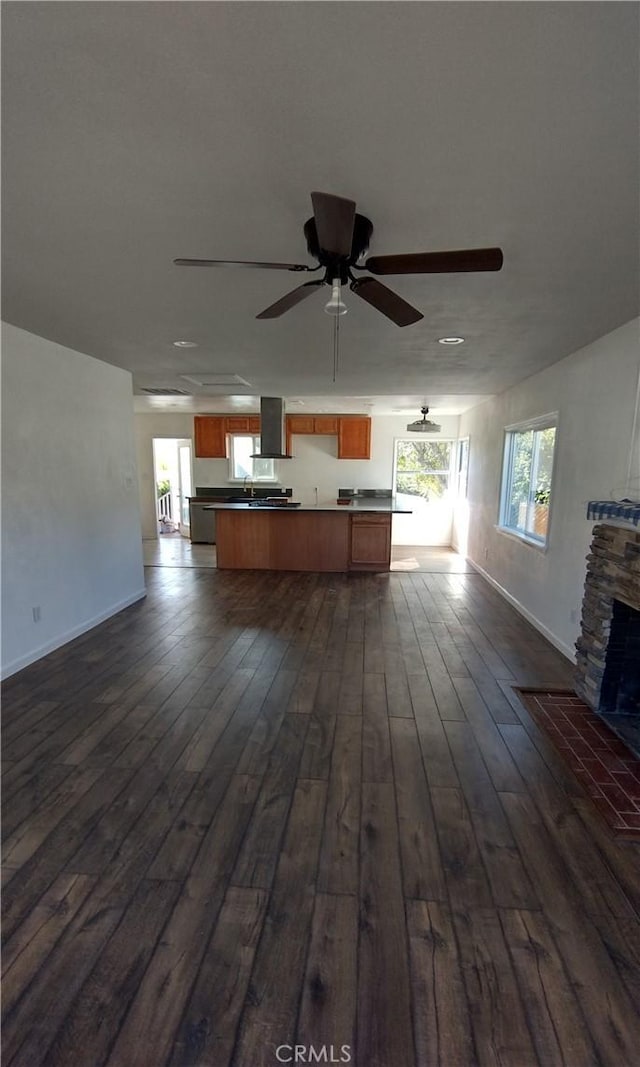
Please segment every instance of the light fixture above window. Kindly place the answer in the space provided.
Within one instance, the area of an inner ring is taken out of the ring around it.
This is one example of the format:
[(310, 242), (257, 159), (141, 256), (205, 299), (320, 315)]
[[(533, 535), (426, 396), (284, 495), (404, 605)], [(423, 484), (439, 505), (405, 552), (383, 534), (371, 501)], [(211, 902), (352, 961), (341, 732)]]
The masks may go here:
[(414, 433), (436, 433), (441, 431), (441, 426), (427, 419), (429, 411), (429, 407), (425, 405), (420, 409), (423, 419), (412, 422), (407, 425), (407, 431)]
[(464, 343), (465, 339), (461, 337), (450, 336), (452, 337), (445, 337), (438, 339), (438, 343), (445, 345), (458, 345)]

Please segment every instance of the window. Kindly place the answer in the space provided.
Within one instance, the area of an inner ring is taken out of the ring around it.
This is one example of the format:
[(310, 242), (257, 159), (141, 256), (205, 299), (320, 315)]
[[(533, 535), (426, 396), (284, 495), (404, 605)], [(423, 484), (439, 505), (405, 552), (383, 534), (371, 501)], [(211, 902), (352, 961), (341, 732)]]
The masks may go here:
[(276, 480), (275, 467), (275, 461), (271, 459), (252, 458), (252, 454), (260, 452), (260, 436), (233, 434), (230, 437), (230, 478), (236, 481), (247, 479), (253, 482), (270, 482)]
[(421, 497), (430, 502), (443, 500), (449, 490), (452, 458), (452, 442), (440, 440), (417, 440), (413, 439), (396, 440), (396, 460), (395, 493)]
[(506, 431), (500, 524), (511, 532), (542, 545), (547, 544), (554, 450), (556, 433), (555, 415)]
[(469, 442), (469, 438), (465, 438), (458, 441), (457, 458), (457, 495), (459, 499), (466, 500), (468, 491)]

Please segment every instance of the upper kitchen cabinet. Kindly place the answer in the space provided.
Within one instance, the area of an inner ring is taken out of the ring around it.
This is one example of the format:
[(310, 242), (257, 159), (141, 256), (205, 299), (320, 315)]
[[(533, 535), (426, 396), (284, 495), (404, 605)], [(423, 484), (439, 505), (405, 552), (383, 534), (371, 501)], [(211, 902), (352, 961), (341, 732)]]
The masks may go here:
[(260, 434), (260, 416), (238, 416), (204, 415), (194, 417), (195, 456), (199, 458), (227, 458), (227, 449), (226, 434)]
[(315, 434), (315, 416), (286, 415), (286, 430), (288, 434)]
[(314, 433), (320, 435), (336, 435), (338, 432), (338, 418), (329, 416), (314, 416)]
[(295, 434), (336, 435), (338, 432), (338, 418), (335, 416), (303, 415), (286, 415), (286, 429), (289, 434)]
[(224, 416), (205, 415), (194, 417), (195, 456), (199, 458), (226, 458), (226, 420)]
[[(339, 439), (338, 450), (338, 458), (369, 458), (370, 421), (369, 417), (345, 417), (322, 415), (286, 415), (286, 441), (287, 453), (291, 454), (292, 434), (309, 435), (338, 435)], [(362, 435), (362, 425), (350, 432), (349, 426), (351, 422), (368, 425), (369, 429), (366, 434)], [(342, 432), (340, 428), (343, 422), (347, 424), (344, 442), (344, 455), (340, 444)]]
[(225, 420), (227, 433), (251, 433), (250, 426), (251, 416), (227, 416)]
[(285, 430), (286, 438), (285, 447), (287, 455), (292, 455), (292, 434), (314, 434), (314, 416), (285, 415)]
[(370, 459), (371, 418), (367, 416), (341, 416), (338, 420), (338, 459)]

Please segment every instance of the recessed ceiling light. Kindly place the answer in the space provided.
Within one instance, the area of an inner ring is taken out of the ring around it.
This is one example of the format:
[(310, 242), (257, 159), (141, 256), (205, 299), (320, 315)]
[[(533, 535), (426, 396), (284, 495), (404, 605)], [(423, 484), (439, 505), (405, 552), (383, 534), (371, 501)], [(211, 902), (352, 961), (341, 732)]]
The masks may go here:
[(452, 336), (453, 337), (445, 337), (438, 339), (438, 343), (445, 345), (456, 345), (464, 343), (465, 338)]
[(175, 340), (173, 343), (174, 346), (180, 348), (195, 348), (199, 345), (195, 342), (187, 340)]

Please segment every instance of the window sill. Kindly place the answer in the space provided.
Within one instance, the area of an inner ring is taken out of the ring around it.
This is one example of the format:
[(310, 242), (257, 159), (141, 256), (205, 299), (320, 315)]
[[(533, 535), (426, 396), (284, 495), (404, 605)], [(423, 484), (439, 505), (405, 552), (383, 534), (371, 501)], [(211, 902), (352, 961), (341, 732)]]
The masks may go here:
[(495, 524), (494, 528), (497, 532), (511, 539), (535, 549), (544, 554), (548, 551), (548, 538), (544, 543), (526, 535), (518, 532), (510, 528)]

